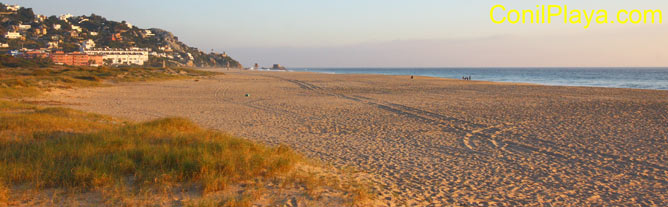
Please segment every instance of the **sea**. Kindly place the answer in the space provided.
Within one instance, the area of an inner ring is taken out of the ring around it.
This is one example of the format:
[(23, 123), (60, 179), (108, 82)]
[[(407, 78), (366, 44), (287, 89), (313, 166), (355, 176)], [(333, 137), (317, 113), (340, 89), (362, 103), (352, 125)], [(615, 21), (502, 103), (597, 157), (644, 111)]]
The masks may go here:
[(290, 71), (313, 72), (335, 74), (372, 74), (416, 76), (425, 76), (447, 78), (460, 79), (465, 76), (471, 76), (471, 80), (478, 80), (502, 82), (530, 83), (546, 85), (565, 86), (578, 86), (623, 88), (668, 90), (668, 68), (295, 68)]

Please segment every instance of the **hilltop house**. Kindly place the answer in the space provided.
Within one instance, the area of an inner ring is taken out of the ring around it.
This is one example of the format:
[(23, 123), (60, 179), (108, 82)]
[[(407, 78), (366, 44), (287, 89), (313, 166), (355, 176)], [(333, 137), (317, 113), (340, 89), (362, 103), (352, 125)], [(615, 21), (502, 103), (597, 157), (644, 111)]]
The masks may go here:
[(35, 22), (35, 23), (39, 23), (44, 22), (47, 18), (46, 16), (42, 15), (36, 15)]
[(85, 49), (84, 52), (89, 55), (101, 55), (104, 61), (108, 61), (113, 65), (143, 65), (147, 60), (148, 62), (150, 49), (146, 48), (134, 48), (126, 49), (104, 48), (95, 48), (91, 49)]
[(18, 5), (10, 5), (6, 4), (4, 5), (6, 9), (6, 10), (15, 12), (19, 10), (22, 7)]
[(28, 30), (32, 28), (32, 26), (30, 25), (19, 24), (18, 27), (19, 30)]
[(82, 32), (82, 30), (80, 26), (73, 25), (72, 24), (71, 29), (77, 31), (78, 32)]
[(55, 41), (51, 41), (49, 42), (48, 43), (48, 48), (57, 48), (59, 47), (59, 43)]
[(123, 41), (122, 34), (120, 33), (114, 33), (113, 35), (112, 33), (111, 40), (112, 41)]
[(158, 47), (158, 49), (163, 51), (166, 52), (173, 52), (173, 51), (170, 46), (162, 46)]
[(59, 24), (54, 24), (53, 27), (55, 30), (60, 30), (62, 26)]
[(7, 32), (7, 35), (6, 33), (5, 38), (10, 39), (17, 39), (22, 38), (22, 35), (20, 33), (16, 32)]
[(59, 19), (66, 22), (70, 22), (69, 21), (68, 19), (74, 16), (70, 14), (65, 14), (60, 16), (59, 15)]
[(156, 35), (154, 34), (153, 34), (151, 30), (143, 30), (143, 36), (146, 37), (151, 37)]
[(90, 39), (87, 40), (82, 43), (82, 49), (87, 50), (91, 50), (89, 49), (95, 48), (96, 45), (94, 41)]
[(46, 27), (38, 27), (40, 28), (36, 28), (34, 31), (35, 34), (39, 36), (42, 35), (47, 35), (48, 32)]

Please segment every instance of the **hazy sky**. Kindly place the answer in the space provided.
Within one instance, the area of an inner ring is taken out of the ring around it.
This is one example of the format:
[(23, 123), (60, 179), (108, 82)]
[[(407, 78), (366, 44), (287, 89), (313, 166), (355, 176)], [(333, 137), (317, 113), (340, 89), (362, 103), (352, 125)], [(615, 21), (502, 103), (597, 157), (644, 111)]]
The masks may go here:
[(141, 28), (161, 28), (171, 31), (187, 44), (208, 51), (226, 52), (247, 66), (257, 62), (263, 65), (278, 63), (292, 67), (450, 67), (467, 66), (477, 67), (550, 66), (668, 66), (668, 24), (617, 24), (593, 25), (587, 29), (580, 25), (563, 24), (561, 20), (551, 24), (493, 24), (489, 17), (492, 5), (502, 4), (508, 9), (536, 9), (536, 5), (549, 4), (567, 5), (571, 9), (608, 9), (611, 20), (616, 18), (617, 9), (660, 9), (668, 13), (668, 0), (603, 0), (529, 1), (489, 0), (467, 1), (433, 0), (337, 0), (325, 1), (303, 0), (195, 0), (187, 1), (165, 0), (0, 0), (0, 2), (31, 7), (39, 14), (54, 15), (69, 13), (76, 15), (88, 15), (93, 13), (118, 21), (125, 20)]

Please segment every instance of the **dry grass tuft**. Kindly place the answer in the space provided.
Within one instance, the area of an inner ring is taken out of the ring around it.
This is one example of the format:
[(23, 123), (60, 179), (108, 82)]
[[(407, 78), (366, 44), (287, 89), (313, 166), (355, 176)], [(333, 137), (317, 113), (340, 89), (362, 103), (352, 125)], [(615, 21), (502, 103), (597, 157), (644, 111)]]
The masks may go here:
[(0, 184), (0, 204), (1, 204), (8, 201), (9, 191), (9, 190), (1, 181)]
[(367, 184), (355, 184), (351, 189), (350, 187), (351, 195), (351, 201), (353, 206), (363, 206), (369, 201), (376, 199), (376, 194), (372, 192), (371, 185)]

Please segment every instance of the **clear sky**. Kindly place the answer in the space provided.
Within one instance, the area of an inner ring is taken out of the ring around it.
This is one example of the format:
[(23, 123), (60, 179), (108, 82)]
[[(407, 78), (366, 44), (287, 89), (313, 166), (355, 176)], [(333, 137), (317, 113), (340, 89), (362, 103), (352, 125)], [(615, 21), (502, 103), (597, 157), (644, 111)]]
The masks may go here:
[(521, 1), (497, 0), (456, 1), (452, 0), (339, 0), (325, 1), (303, 0), (194, 0), (188, 1), (166, 0), (0, 0), (0, 2), (31, 7), (37, 14), (56, 15), (67, 13), (78, 15), (88, 15), (93, 13), (118, 21), (125, 20), (141, 28), (161, 28), (172, 32), (187, 44), (208, 51), (226, 52), (247, 66), (257, 62), (263, 65), (278, 63), (292, 67), (454, 67), (573, 66), (577, 67), (600, 66), (668, 66), (668, 24), (616, 24), (594, 25), (585, 30), (581, 24), (564, 24), (563, 20), (550, 24), (495, 24), (489, 19), (492, 5), (501, 4), (508, 9), (536, 9), (536, 5), (550, 4), (567, 5), (571, 9), (608, 9), (611, 20), (616, 18), (617, 9), (658, 9), (668, 12), (668, 1), (664, 0), (575, 0), (553, 1), (525, 0)]

